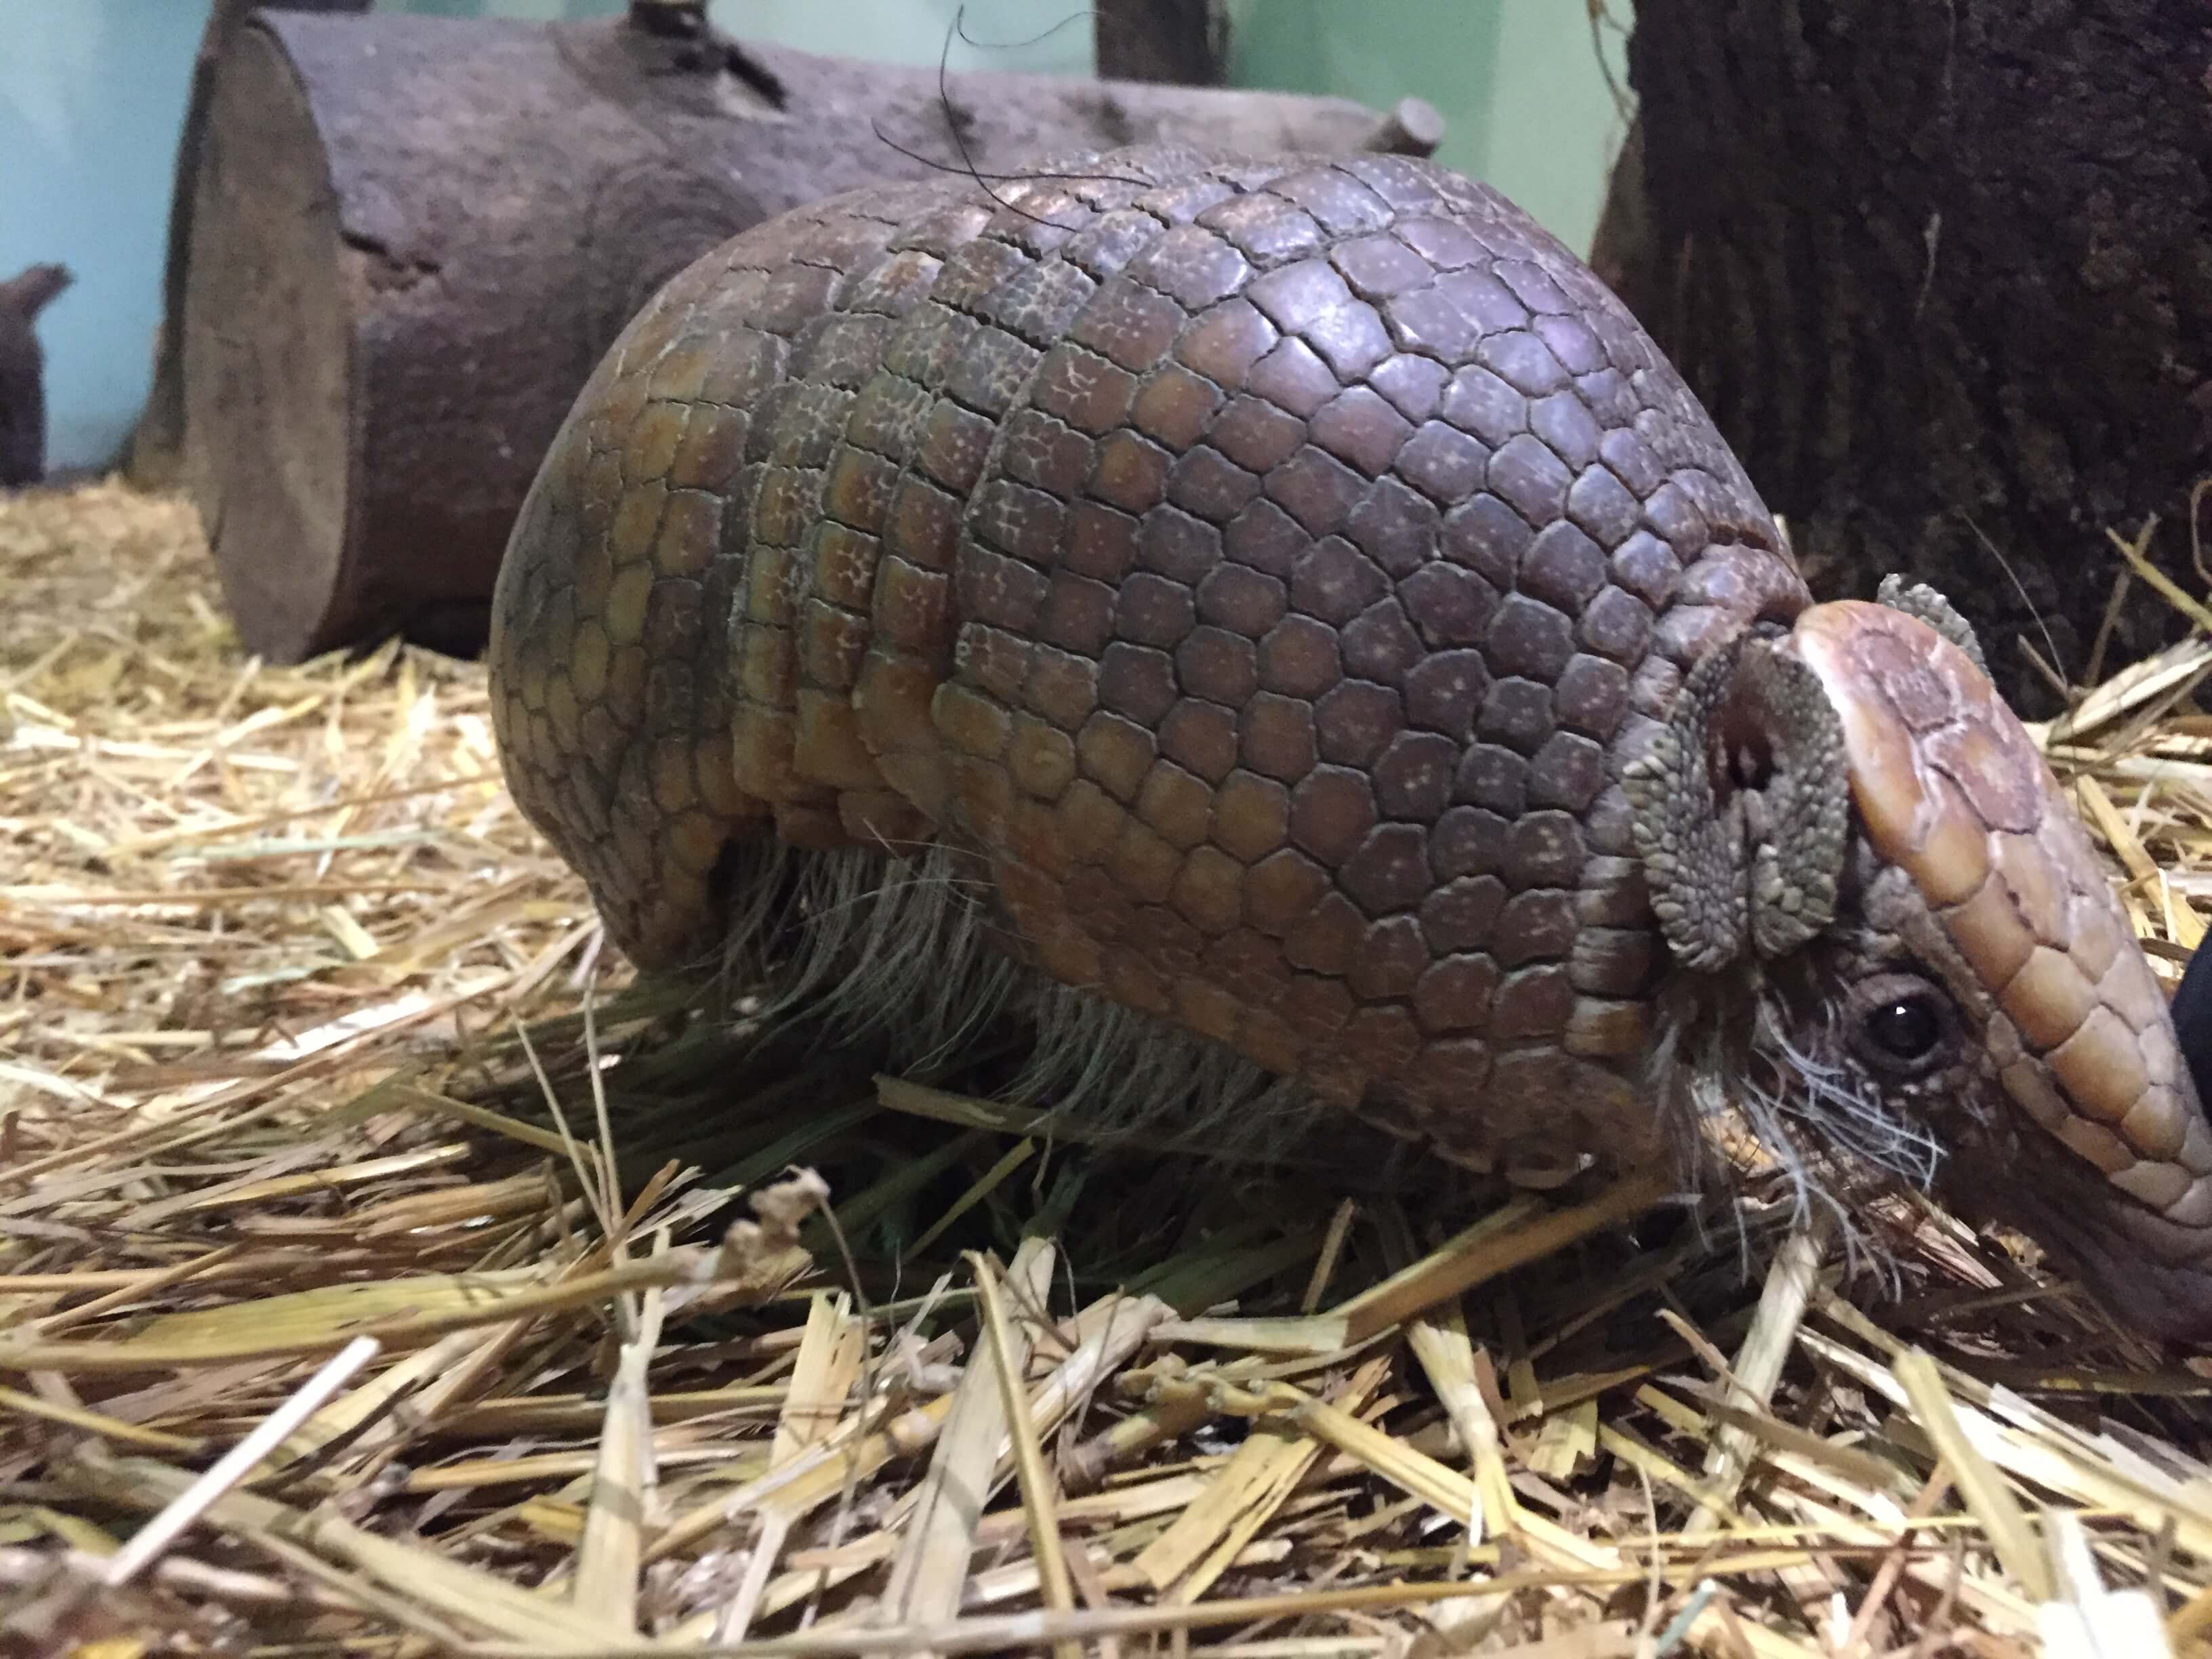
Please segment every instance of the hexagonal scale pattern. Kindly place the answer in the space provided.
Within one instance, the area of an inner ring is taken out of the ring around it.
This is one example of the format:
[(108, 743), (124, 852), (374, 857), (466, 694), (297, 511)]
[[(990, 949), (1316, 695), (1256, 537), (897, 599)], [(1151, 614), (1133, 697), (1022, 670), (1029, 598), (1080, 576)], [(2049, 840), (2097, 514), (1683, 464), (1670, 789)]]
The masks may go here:
[(1765, 508), (1694, 399), (1632, 319), (1573, 257), (1500, 197), (1431, 164), (1390, 156), (1219, 158), (1141, 148), (1100, 158), (1094, 174), (981, 189), (968, 179), (865, 191), (803, 209), (738, 237), (682, 275), (627, 331), (585, 390), (531, 493), (501, 574), (492, 647), (496, 729), (518, 800), (586, 877), (619, 944), (649, 964), (706, 950), (719, 921), (712, 872), (730, 837), (770, 831), (807, 847), (945, 840), (981, 855), (1021, 946), (1052, 976), (1180, 1024), (1468, 1160), (1648, 1139), (1654, 1129), (1630, 1093), (1658, 965), (1620, 782), (1687, 665), (1717, 639), (1808, 602)]

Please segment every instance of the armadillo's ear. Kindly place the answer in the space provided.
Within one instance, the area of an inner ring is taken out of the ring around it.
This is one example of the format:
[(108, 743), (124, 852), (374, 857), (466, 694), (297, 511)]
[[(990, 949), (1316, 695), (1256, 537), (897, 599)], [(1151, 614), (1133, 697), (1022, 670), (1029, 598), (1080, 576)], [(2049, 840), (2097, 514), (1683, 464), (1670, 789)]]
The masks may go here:
[(1958, 647), (1972, 660), (1985, 678), (1989, 669), (1973, 629), (1965, 618), (1939, 591), (1925, 584), (1905, 585), (1903, 576), (1893, 573), (1882, 580), (1877, 590), (1877, 603), (1917, 617)]
[(1814, 675), (1802, 662), (1761, 639), (1742, 637), (1711, 653), (1692, 669), (1651, 750), (1625, 770), (1623, 781), (1656, 914), (1674, 956), (1690, 969), (1715, 972), (1752, 950), (1769, 957), (1806, 944), (1832, 919), (1849, 830), (1849, 779), (1841, 722)]

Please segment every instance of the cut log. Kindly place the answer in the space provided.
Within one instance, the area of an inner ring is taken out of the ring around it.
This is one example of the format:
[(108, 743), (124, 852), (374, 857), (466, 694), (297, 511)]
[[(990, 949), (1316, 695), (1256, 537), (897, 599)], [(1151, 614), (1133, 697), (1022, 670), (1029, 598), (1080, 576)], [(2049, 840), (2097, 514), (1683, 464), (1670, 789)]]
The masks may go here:
[[(2191, 487), (2212, 468), (2212, 153), (2204, 138), (2212, 35), (2198, 10), (2153, 0), (1978, 0), (1905, 8), (1865, 0), (1796, 8), (1760, 0), (1638, 0), (1628, 65), (1640, 102), (1639, 143), (1626, 152), (1595, 262), (1682, 370), (1790, 530), (1816, 593), (1870, 599), (1882, 574), (1905, 568), (1948, 592), (1978, 628), (2002, 688), (2026, 714), (2052, 713), (2059, 700), (2023, 643), (2077, 682), (2087, 673), (2119, 564), (2107, 536), (2161, 518), (2152, 556), (2191, 591)], [(2155, 649), (2186, 624), (2137, 582), (2106, 648), (2105, 672)]]
[(72, 283), (71, 272), (58, 263), (31, 266), (7, 283), (0, 283), (0, 489), (39, 483), (45, 477), (46, 425), (43, 352), (33, 327), (39, 313)]
[(968, 167), (1004, 173), (1039, 155), (1161, 139), (1255, 150), (1408, 147), (1402, 126), (1347, 100), (1024, 76), (957, 76), (817, 57), (618, 21), (550, 27), (392, 15), (349, 19), (267, 12), (242, 28), (218, 71), (197, 178), (182, 317), (185, 478), (206, 524), (235, 622), (250, 648), (283, 661), (398, 632), (451, 652), (478, 649), (506, 534), (541, 457), (586, 377), (620, 328), (666, 278), (733, 234), (792, 205), (873, 181)]
[(155, 367), (148, 399), (118, 460), (131, 481), (144, 489), (165, 488), (176, 481), (184, 424), (180, 335), (173, 324), (181, 313), (191, 238), (191, 216), (216, 70), (235, 33), (253, 11), (268, 3), (289, 9), (357, 13), (367, 9), (372, 0), (213, 0), (196, 54), (185, 115), (175, 156), (163, 278), (163, 315), (167, 321), (154, 343)]

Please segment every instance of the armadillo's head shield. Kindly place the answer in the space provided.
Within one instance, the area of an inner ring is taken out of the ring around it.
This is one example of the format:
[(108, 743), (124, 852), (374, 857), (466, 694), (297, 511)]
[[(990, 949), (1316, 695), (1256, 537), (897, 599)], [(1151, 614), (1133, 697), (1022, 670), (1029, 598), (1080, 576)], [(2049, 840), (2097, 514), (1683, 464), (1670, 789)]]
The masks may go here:
[(1667, 737), (1628, 779), (1654, 901), (1678, 963), (1701, 974), (1757, 969), (1756, 1035), (1736, 1052), (1764, 1055), (1774, 1089), (1789, 1086), (1810, 1103), (1799, 1116), (1902, 1172), (1931, 1174), (1960, 1206), (2019, 1224), (2070, 1261), (2114, 1311), (2144, 1331), (2185, 1340), (2212, 1340), (2212, 1137), (2160, 988), (2062, 786), (1983, 671), (1970, 635), (1935, 594), (1887, 588), (1885, 604), (1835, 603), (1806, 610), (1786, 635), (1745, 639), (1692, 674)]

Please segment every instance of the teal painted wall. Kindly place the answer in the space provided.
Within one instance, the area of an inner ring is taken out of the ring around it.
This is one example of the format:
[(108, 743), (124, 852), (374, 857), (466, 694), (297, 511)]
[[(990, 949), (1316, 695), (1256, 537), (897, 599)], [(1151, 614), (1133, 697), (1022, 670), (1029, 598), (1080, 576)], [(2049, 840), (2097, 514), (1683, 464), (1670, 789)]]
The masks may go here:
[[(734, 34), (808, 51), (866, 57), (878, 61), (934, 63), (945, 50), (963, 0), (714, 0), (710, 11), (717, 25)], [(1090, 73), (1093, 62), (1089, 15), (1076, 0), (966, 0), (963, 31), (969, 40), (951, 39), (949, 62), (954, 69), (987, 67), (1043, 73)], [(544, 21), (599, 16), (621, 10), (623, 0), (379, 0), (378, 9), (458, 16), (500, 16)]]
[(733, 34), (814, 52), (865, 57), (877, 61), (934, 64), (944, 52), (951, 69), (1088, 75), (1095, 68), (1091, 18), (1081, 0), (966, 0), (960, 38), (952, 32), (963, 0), (714, 0), (711, 13), (718, 25)]
[(160, 312), (159, 282), (174, 148), (204, 12), (204, 0), (0, 0), (0, 280), (33, 263), (59, 259), (73, 270), (76, 283), (45, 309), (38, 325), (47, 355), (49, 466), (99, 465), (111, 457), (128, 432), (147, 390)]
[[(135, 420), (150, 380), (173, 154), (208, 0), (0, 0), (0, 281), (27, 264), (56, 258), (71, 266), (77, 282), (42, 314), (39, 329), (47, 353), (50, 467), (96, 466), (112, 459)], [(803, 49), (899, 61), (936, 62), (959, 6), (958, 0), (717, 0), (716, 21), (733, 32)], [(1065, 0), (968, 0), (964, 30), (975, 44), (952, 40), (951, 64), (1084, 75), (1093, 68), (1088, 15)], [(381, 9), (546, 20), (595, 16), (621, 9), (617, 0), (387, 0)]]
[[(0, 0), (0, 279), (38, 260), (62, 259), (78, 277), (40, 321), (48, 355), (49, 461), (52, 467), (99, 465), (112, 457), (134, 422), (150, 375), (173, 149), (207, 0)], [(1237, 32), (1231, 76), (1242, 84), (1339, 94), (1385, 106), (1409, 92), (1428, 98), (1451, 124), (1443, 161), (1499, 186), (1577, 249), (1595, 223), (1607, 161), (1620, 129), (1593, 48), (1582, 0), (1227, 0)], [(946, 40), (962, 0), (715, 0), (715, 21), (732, 32), (802, 49), (931, 64), (945, 52), (952, 66), (1086, 75), (1093, 69), (1090, 15), (1075, 0), (966, 0), (963, 40)], [(620, 9), (615, 0), (387, 0), (386, 9), (547, 20), (597, 15)]]
[[(1475, 114), (1485, 120), (1485, 178), (1582, 255), (1587, 253), (1599, 218), (1613, 157), (1626, 133), (1630, 112), (1624, 50), (1629, 0), (1611, 0), (1616, 21), (1593, 33), (1584, 0), (1491, 0), (1499, 16), (1499, 30), (1484, 105)], [(1454, 9), (1452, 0), (1443, 0), (1439, 9)]]
[[(1447, 137), (1437, 160), (1499, 189), (1577, 252), (1586, 252), (1600, 213), (1611, 160), (1626, 128), (1607, 76), (1625, 86), (1620, 27), (1602, 27), (1595, 42), (1583, 0), (1227, 0), (1232, 30), (1231, 76), (1237, 84), (1340, 94), (1385, 109), (1407, 94), (1427, 99), (1447, 120)], [(1628, 0), (1612, 0), (1613, 9), (1625, 22)]]

